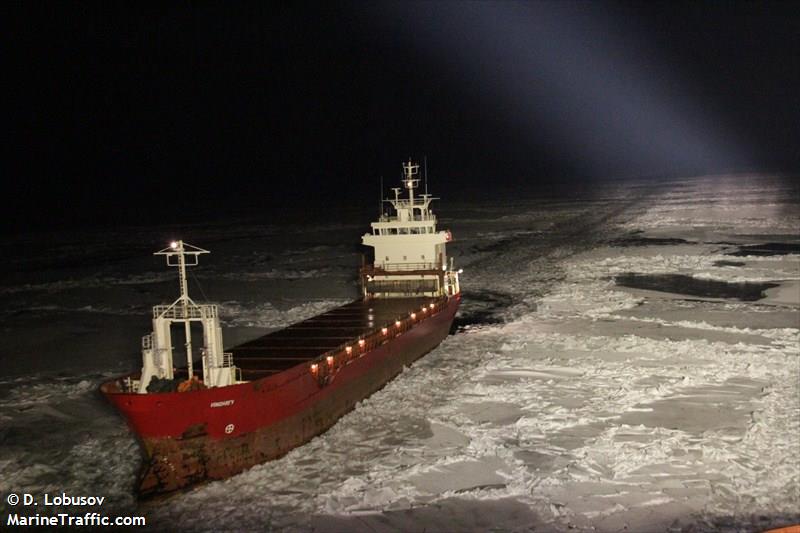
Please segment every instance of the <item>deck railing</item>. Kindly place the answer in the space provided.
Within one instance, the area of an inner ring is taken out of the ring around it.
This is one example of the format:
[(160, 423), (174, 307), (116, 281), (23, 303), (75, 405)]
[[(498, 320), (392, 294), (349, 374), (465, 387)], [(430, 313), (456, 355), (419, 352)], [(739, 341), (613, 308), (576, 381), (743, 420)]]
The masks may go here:
[(439, 273), (441, 270), (441, 265), (433, 262), (416, 262), (414, 263), (380, 263), (373, 265), (367, 265), (362, 268), (362, 272), (369, 275), (382, 274), (389, 274), (395, 272), (422, 272)]
[[(425, 222), (436, 221), (436, 215), (429, 213), (431, 214), (425, 215), (416, 214), (412, 217), (402, 220), (404, 222)], [(401, 221), (400, 217), (396, 216), (384, 215), (379, 217), (378, 222), (394, 222)], [(403, 208), (408, 208), (412, 206), (405, 201), (405, 203), (399, 207)], [(415, 203), (413, 207), (422, 207), (422, 204)], [(402, 199), (400, 202), (404, 202)]]
[(216, 318), (218, 314), (218, 306), (213, 304), (195, 305), (188, 306), (185, 313), (182, 305), (172, 304), (170, 305), (158, 305), (153, 307), (153, 317), (157, 318), (161, 317), (174, 320), (197, 319), (205, 319)]

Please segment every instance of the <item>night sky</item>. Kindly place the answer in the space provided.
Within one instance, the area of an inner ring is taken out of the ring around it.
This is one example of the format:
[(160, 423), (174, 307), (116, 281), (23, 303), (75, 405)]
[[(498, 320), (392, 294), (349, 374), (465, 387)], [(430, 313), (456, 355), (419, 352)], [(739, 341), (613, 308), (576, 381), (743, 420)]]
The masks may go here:
[(259, 4), (178, 2), (154, 4), (21, 3), (8, 15), (5, 48), (11, 61), (5, 68), (6, 146), (4, 173), (5, 230), (83, 225), (189, 221), (201, 215), (212, 219), (265, 206), (376, 204), (380, 175), (387, 184), (399, 176), (401, 158), (427, 156), (436, 194), (469, 199), (480, 185), (531, 196), (608, 179), (750, 171), (797, 173), (800, 163), (800, 8), (797, 3), (635, 3), (567, 2), (529, 3), (363, 2)]

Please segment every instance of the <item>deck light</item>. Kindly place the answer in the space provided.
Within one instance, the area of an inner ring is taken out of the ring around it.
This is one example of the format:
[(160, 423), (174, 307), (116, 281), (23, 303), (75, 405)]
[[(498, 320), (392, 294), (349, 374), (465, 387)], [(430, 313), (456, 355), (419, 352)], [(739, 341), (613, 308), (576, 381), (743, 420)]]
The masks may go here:
[(381, 330), (383, 335), (387, 335), (388, 333), (388, 328), (384, 327), (383, 326), (382, 330)]
[(327, 358), (326, 359), (329, 366), (333, 366), (334, 362), (334, 357), (332, 356), (327, 356)]
[(358, 343), (361, 348), (363, 348), (365, 345), (365, 340), (363, 339), (359, 339)]
[(412, 320), (416, 319), (416, 313), (411, 312), (410, 316)]
[(352, 348), (351, 346), (347, 346), (345, 349), (345, 350), (348, 355), (352, 353)]
[(316, 374), (318, 371), (318, 364), (315, 363), (310, 366), (310, 369), (313, 374)]
[(398, 329), (401, 325), (401, 321), (397, 320), (395, 323), (396, 327), (398, 327)]

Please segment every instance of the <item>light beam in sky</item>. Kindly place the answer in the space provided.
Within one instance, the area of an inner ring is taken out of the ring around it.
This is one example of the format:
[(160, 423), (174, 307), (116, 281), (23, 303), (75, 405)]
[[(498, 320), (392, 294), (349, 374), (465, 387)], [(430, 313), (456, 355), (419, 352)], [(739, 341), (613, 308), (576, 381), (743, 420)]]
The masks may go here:
[(403, 3), (382, 4), (378, 20), (417, 51), (456, 71), (466, 87), (475, 87), (486, 102), (534, 143), (571, 158), (581, 172), (632, 175), (732, 170), (749, 164), (751, 158), (743, 142), (724, 124), (724, 119), (692, 96), (693, 85), (669, 67), (637, 32), (634, 19), (613, 14), (611, 4), (580, 2), (478, 2), (456, 3), (443, 2)]

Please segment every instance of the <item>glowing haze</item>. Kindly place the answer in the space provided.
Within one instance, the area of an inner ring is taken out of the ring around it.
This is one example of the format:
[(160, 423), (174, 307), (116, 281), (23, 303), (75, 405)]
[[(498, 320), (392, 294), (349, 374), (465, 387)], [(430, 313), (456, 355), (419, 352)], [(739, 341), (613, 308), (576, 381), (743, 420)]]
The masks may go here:
[(385, 26), (418, 51), (458, 71), (466, 86), (478, 86), (487, 106), (493, 106), (504, 120), (511, 122), (534, 143), (574, 158), (576, 171), (595, 174), (598, 170), (628, 175), (673, 172), (695, 172), (746, 167), (751, 163), (748, 147), (722, 121), (689, 95), (687, 81), (671, 71), (656, 51), (646, 49), (647, 39), (636, 33), (635, 20), (608, 13), (610, 4), (558, 2), (465, 2), (385, 3), (377, 16)]

